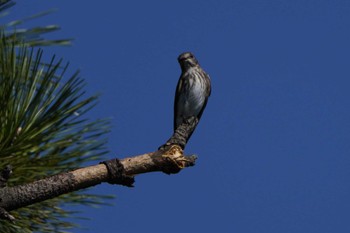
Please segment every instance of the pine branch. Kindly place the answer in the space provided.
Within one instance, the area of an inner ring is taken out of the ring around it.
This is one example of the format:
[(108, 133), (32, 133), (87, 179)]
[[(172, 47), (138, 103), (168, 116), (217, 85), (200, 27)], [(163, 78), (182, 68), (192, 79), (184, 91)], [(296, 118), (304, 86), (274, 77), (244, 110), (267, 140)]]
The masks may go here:
[[(7, 212), (23, 207), (68, 193), (100, 184), (104, 182), (122, 184), (132, 187), (133, 177), (138, 174), (159, 171), (169, 174), (175, 174), (185, 167), (194, 166), (196, 158), (196, 155), (187, 156), (183, 155), (183, 151), (179, 145), (171, 145), (168, 149), (131, 157), (120, 160), (115, 159), (115, 162), (121, 164), (121, 170), (108, 169), (113, 165), (113, 161), (106, 161), (101, 164), (77, 169), (69, 172), (62, 173), (27, 184), (10, 187), (5, 187), (0, 189), (0, 218), (8, 219), (12, 221), (15, 219)], [(125, 177), (130, 178), (125, 184), (121, 178)]]

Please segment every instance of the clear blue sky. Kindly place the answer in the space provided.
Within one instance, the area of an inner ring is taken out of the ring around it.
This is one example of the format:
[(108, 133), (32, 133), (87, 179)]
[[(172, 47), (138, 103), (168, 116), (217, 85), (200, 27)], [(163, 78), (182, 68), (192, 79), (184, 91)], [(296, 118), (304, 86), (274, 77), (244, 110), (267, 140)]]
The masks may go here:
[(80, 69), (88, 84), (87, 89), (90, 94), (102, 92), (99, 105), (90, 113), (90, 117), (113, 117), (113, 127), (109, 139), (110, 157), (125, 157), (153, 151), (172, 134), (174, 92), (180, 71), (176, 58), (182, 51), (192, 51), (212, 78), (212, 93), (201, 121), (186, 149), (187, 154), (196, 153), (199, 157), (197, 165), (170, 177), (160, 173), (148, 174), (136, 178), (136, 187), (132, 189), (104, 184), (93, 188), (91, 192), (117, 195), (113, 207), (83, 208), (82, 216), (89, 217), (91, 221), (78, 221), (90, 230), (73, 229), (73, 232), (120, 232), (127, 233), (140, 232), (167, 233), (188, 232), (292, 233), (309, 233), (350, 232), (349, 216), (350, 200), (350, 2), (345, 0), (293, 0), (265, 1), (259, 0), (185, 1), (47, 1), (40, 0), (35, 4), (31, 1), (20, 2), (12, 11), (16, 17), (58, 6), (59, 11), (45, 18), (37, 20), (37, 25), (58, 23), (63, 29), (54, 34), (54, 38), (75, 37), (73, 47), (54, 49), (55, 53), (71, 62), (71, 70)]

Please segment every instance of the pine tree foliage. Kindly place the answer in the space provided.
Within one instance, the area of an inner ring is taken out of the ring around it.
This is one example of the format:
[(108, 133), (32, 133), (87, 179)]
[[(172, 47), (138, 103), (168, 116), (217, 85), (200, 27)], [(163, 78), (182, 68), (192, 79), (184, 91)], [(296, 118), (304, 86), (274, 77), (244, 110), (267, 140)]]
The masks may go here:
[[(0, 25), (0, 30), (4, 31), (4, 35), (8, 41), (12, 41), (17, 44), (32, 46), (40, 46), (63, 45), (71, 45), (71, 39), (53, 39), (49, 40), (44, 38), (43, 35), (49, 33), (59, 30), (61, 28), (57, 25), (53, 25), (39, 26), (28, 28), (23, 25), (27, 22), (44, 16), (53, 12), (55, 10), (48, 10), (33, 15), (24, 17), (21, 19), (17, 19)], [(8, 0), (0, 0), (0, 17), (5, 18), (5, 16), (9, 16), (10, 14), (7, 10), (15, 5), (15, 2)]]
[[(8, 182), (9, 186), (27, 183), (51, 175), (79, 167), (88, 161), (99, 160), (107, 152), (105, 146), (106, 141), (105, 136), (109, 129), (109, 122), (105, 120), (89, 120), (85, 114), (96, 104), (97, 96), (85, 97), (84, 88), (84, 80), (80, 78), (78, 72), (67, 78), (66, 72), (68, 66), (61, 60), (54, 57), (48, 62), (43, 60), (43, 50), (32, 46), (59, 44), (68, 44), (67, 40), (46, 41), (39, 36), (44, 32), (48, 32), (52, 29), (46, 27), (23, 30), (19, 32), (7, 30), (9, 25), (1, 26), (0, 45), (0, 169), (9, 164), (13, 166), (14, 172)], [(0, 219), (0, 232), (62, 232), (74, 226), (71, 216), (75, 212), (66, 208), (73, 204), (102, 204), (106, 196), (99, 196), (82, 192), (76, 192), (19, 209), (10, 213), (17, 219), (14, 224)], [(13, 5), (12, 1), (0, 1), (0, 13)]]

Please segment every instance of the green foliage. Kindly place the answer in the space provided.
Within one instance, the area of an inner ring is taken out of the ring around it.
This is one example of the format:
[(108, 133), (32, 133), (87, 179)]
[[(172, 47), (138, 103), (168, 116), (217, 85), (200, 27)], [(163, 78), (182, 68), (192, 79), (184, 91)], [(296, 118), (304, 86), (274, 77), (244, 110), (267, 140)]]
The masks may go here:
[[(31, 16), (25, 17), (22, 19), (17, 19), (4, 24), (0, 26), (0, 30), (2, 30), (7, 41), (11, 41), (17, 44), (32, 46), (41, 46), (64, 45), (70, 45), (72, 39), (54, 39), (50, 40), (43, 38), (43, 35), (49, 33), (59, 30), (61, 28), (57, 25), (38, 26), (30, 28), (23, 27), (22, 25), (31, 20), (39, 18), (44, 16), (53, 12), (55, 10), (48, 10)], [(16, 4), (10, 0), (0, 0), (0, 17), (8, 16), (10, 14), (6, 10), (10, 8)]]
[[(45, 62), (42, 57), (43, 51), (29, 46), (56, 44), (67, 40), (47, 41), (38, 38), (47, 28), (22, 30), (21, 32), (4, 32), (8, 25), (2, 27), (0, 42), (0, 169), (10, 163), (14, 168), (14, 173), (8, 182), (9, 186), (27, 183), (51, 175), (76, 168), (89, 161), (100, 159), (107, 152), (105, 148), (106, 140), (104, 136), (109, 130), (109, 122), (105, 120), (88, 120), (84, 114), (96, 104), (97, 96), (84, 97), (84, 81), (75, 73), (69, 79), (64, 78), (68, 65), (64, 65), (62, 60), (58, 60), (53, 57), (50, 62)], [(100, 196), (89, 194), (85, 192), (75, 192), (10, 212), (17, 219), (14, 225), (0, 219), (0, 232), (61, 232), (74, 226), (70, 219), (75, 212), (62, 208), (72, 204), (100, 205), (107, 196)], [(8, 8), (11, 1), (0, 1), (0, 11)]]

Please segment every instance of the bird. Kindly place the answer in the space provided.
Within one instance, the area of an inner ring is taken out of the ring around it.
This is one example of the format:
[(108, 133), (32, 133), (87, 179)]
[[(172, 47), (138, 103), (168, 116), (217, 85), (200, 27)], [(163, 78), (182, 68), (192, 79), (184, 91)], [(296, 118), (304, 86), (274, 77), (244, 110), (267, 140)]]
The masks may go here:
[[(174, 109), (174, 133), (180, 125), (184, 123), (188, 123), (189, 120), (194, 119), (197, 125), (207, 104), (208, 99), (211, 94), (211, 81), (209, 75), (202, 69), (194, 55), (190, 52), (185, 52), (179, 55), (178, 59), (181, 69), (181, 74), (177, 84), (175, 96)], [(192, 135), (193, 132), (191, 132), (188, 138)]]

